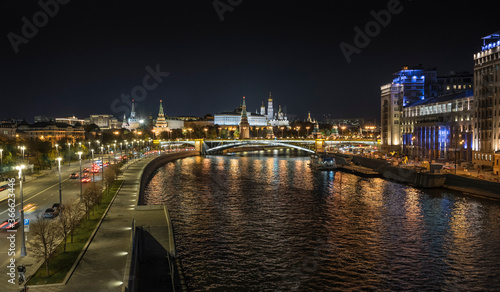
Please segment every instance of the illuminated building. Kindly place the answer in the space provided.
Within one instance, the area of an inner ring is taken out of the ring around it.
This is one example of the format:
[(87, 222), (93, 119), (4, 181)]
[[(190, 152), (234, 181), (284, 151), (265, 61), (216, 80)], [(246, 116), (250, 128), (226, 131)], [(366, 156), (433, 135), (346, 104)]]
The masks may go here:
[(401, 70), (394, 73), (394, 78), (392, 82), (381, 87), (381, 135), (382, 149), (388, 151), (398, 151), (402, 150), (400, 119), (402, 114), (403, 108), (419, 101), (438, 96), (437, 74), (435, 69), (425, 69), (420, 65), (414, 67), (404, 66)]
[(122, 126), (122, 128), (125, 128), (131, 131), (136, 129), (140, 127), (141, 125), (139, 120), (137, 120), (135, 110), (135, 103), (133, 99), (132, 102), (132, 106), (130, 114), (130, 117), (127, 119), (124, 113), (124, 118)]
[(88, 125), (93, 124), (97, 125), (99, 128), (104, 130), (109, 129), (116, 129), (120, 128), (121, 124), (113, 115), (101, 114), (99, 115), (90, 115), (90, 117), (86, 118), (84, 122), (84, 125)]
[(55, 118), (55, 122), (58, 123), (65, 123), (73, 126), (77, 124), (78, 123), (81, 125), (85, 124), (83, 119), (78, 119), (77, 117), (73, 116), (72, 117), (60, 118)]
[(53, 144), (58, 141), (64, 138), (68, 139), (70, 141), (74, 142), (85, 139), (85, 131), (82, 125), (78, 124), (74, 126), (65, 123), (49, 122), (42, 122), (36, 123), (30, 125), (26, 124), (22, 124), (18, 126), (17, 134), (22, 138), (29, 140), (34, 140), (49, 141)]
[(267, 119), (270, 120), (274, 119), (273, 118), (273, 100), (271, 94), (271, 92), (269, 93), (268, 104)]
[(500, 38), (499, 33), (495, 33), (482, 38), (483, 43), (481, 52), (474, 54), (474, 87), (475, 111), (473, 153), (473, 163), (489, 167), (494, 167), (495, 151), (500, 151), (500, 84), (499, 80), (500, 52)]
[(408, 155), (438, 160), (471, 161), (472, 155), (471, 145), (473, 140), (473, 128), (474, 98), (472, 89), (467, 91), (449, 94), (423, 100), (416, 102), (409, 106), (403, 108), (400, 127), (402, 135), (403, 153)]

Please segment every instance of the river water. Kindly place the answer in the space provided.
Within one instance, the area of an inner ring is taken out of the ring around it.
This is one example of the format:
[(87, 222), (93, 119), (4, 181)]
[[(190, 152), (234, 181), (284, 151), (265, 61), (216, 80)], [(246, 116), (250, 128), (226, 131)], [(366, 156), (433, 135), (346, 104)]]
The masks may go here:
[(178, 253), (187, 285), (190, 291), (349, 291), (366, 290), (391, 291), (500, 291), (500, 202), (442, 190), (422, 190), (377, 178), (367, 179), (339, 172), (315, 172), (308, 167), (309, 158), (276, 151), (250, 155), (193, 157), (172, 162), (158, 169), (145, 191), (147, 204), (167, 203), (173, 221)]

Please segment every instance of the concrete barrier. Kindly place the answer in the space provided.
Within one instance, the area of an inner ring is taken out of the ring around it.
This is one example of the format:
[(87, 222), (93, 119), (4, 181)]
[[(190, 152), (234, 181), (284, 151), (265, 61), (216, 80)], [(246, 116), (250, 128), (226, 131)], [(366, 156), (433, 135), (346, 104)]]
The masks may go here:
[(445, 187), (466, 192), (475, 193), (481, 195), (500, 199), (500, 183), (483, 180), (450, 174), (447, 174), (445, 183)]

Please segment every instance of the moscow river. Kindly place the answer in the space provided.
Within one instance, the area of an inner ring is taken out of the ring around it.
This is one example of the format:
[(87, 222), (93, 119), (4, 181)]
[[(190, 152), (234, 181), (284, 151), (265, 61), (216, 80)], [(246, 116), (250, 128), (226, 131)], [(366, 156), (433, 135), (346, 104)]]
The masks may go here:
[(174, 225), (177, 249), (186, 283), (190, 291), (343, 291), (362, 290), (397, 291), (500, 291), (500, 202), (442, 190), (422, 190), (377, 178), (366, 179), (339, 172), (314, 172), (308, 166), (309, 158), (284, 150), (247, 155), (192, 157), (170, 163), (158, 169), (145, 191), (147, 204), (167, 203)]

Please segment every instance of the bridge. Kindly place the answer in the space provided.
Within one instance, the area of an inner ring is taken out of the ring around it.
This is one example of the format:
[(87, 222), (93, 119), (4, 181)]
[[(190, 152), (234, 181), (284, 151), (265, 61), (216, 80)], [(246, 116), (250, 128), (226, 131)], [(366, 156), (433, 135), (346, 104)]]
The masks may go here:
[(240, 140), (222, 139), (190, 139), (187, 140), (160, 141), (160, 147), (164, 148), (171, 147), (180, 147), (186, 145), (194, 146), (197, 151), (201, 151), (202, 154), (215, 154), (231, 148), (260, 146), (269, 147), (285, 147), (299, 150), (311, 153), (322, 152), (329, 147), (336, 147), (356, 145), (373, 146), (377, 146), (377, 141), (371, 140), (336, 140), (314, 139), (244, 139)]

